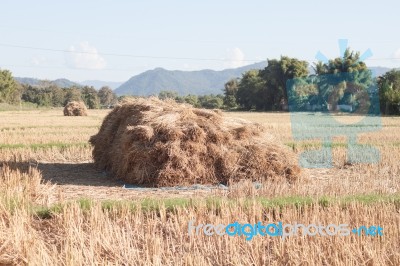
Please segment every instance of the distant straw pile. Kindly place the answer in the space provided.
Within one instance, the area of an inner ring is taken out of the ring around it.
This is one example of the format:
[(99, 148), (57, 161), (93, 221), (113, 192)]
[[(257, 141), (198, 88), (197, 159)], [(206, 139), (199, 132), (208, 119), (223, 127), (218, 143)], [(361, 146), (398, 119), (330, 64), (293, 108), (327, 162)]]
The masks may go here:
[(293, 154), (280, 145), (276, 144), (272, 137), (260, 125), (248, 122), (244, 120), (223, 118), (221, 112), (194, 108), (190, 106), (178, 104), (172, 101), (161, 101), (156, 98), (131, 100), (117, 107), (107, 115), (98, 134), (91, 137), (90, 142), (94, 147), (93, 154), (95, 165), (99, 168), (110, 172), (116, 177), (133, 184), (140, 184), (154, 186), (173, 186), (177, 185), (226, 183), (230, 180), (235, 181), (242, 179), (257, 181), (268, 179), (286, 179), (292, 181), (299, 177), (300, 171)]
[(69, 102), (64, 108), (64, 116), (87, 116), (87, 109), (84, 103), (83, 102), (71, 101), (73, 102)]

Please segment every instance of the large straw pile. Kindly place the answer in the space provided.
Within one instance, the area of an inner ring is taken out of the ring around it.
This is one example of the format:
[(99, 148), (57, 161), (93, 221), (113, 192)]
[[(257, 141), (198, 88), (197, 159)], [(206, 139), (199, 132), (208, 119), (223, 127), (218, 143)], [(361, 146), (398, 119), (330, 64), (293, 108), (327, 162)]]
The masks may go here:
[(71, 101), (73, 102), (69, 102), (64, 108), (64, 116), (87, 116), (87, 109), (84, 103), (83, 102)]
[(242, 179), (249, 179), (255, 181), (261, 181), (267, 179), (287, 179), (291, 181), (298, 178), (300, 171), (293, 154), (280, 145), (259, 125), (242, 120), (224, 118), (220, 112), (194, 108), (190, 106), (178, 104), (172, 101), (161, 101), (156, 98), (131, 100), (117, 107), (105, 118), (98, 134), (91, 137), (90, 142), (94, 147), (93, 155), (96, 166), (129, 183), (156, 186), (173, 186), (177, 185), (226, 183), (230, 180), (235, 181)]

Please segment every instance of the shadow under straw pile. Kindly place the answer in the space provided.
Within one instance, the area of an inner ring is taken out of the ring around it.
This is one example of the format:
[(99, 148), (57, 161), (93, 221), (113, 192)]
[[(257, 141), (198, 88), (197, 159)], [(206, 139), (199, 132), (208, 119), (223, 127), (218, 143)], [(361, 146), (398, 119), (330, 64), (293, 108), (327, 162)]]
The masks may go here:
[(226, 184), (230, 181), (246, 180), (261, 181), (268, 179), (282, 179), (290, 181), (297, 180), (301, 173), (294, 154), (281, 145), (260, 125), (240, 119), (225, 118), (219, 110), (207, 110), (194, 108), (189, 105), (179, 104), (172, 101), (162, 101), (156, 98), (149, 99), (135, 99), (127, 101), (118, 106), (105, 118), (98, 134), (91, 137), (90, 142), (94, 147), (93, 154), (96, 167), (108, 171), (116, 177), (132, 184), (155, 186), (170, 186), (200, 184)]

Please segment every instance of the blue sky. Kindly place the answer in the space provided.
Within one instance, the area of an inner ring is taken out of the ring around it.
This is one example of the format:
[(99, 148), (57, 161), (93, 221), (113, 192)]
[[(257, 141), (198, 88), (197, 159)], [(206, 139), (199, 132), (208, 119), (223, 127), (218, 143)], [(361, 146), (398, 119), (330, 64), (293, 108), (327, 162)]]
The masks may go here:
[(238, 3), (231, 1), (211, 1), (207, 0), (194, 2), (184, 1), (74, 1), (11, 1), (7, 0), (1, 2), (0, 17), (0, 68), (12, 70), (14, 76), (53, 79), (64, 77), (75, 81), (95, 79), (109, 81), (124, 81), (141, 72), (158, 67), (175, 70), (221, 69), (240, 66), (267, 59), (279, 58), (282, 54), (314, 62), (316, 53), (320, 51), (330, 58), (339, 56), (338, 39), (348, 39), (350, 48), (363, 52), (368, 49), (372, 49), (373, 55), (366, 63), (370, 66), (400, 67), (400, 36), (399, 32), (400, 18), (399, 14), (400, 6), (399, 2), (382, 0), (368, 3), (363, 1), (286, 1), (250, 1)]

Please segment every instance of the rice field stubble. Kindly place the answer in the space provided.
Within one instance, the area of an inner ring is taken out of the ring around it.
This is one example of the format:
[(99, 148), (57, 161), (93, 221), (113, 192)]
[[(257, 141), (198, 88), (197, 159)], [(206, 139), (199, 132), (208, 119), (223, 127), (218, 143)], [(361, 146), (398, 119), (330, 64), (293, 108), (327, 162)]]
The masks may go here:
[[(97, 133), (107, 110), (89, 110), (88, 117), (64, 117), (61, 109), (47, 110), (0, 112), (0, 265), (14, 264), (25, 265), (85, 265), (102, 264), (125, 265), (307, 265), (400, 265), (400, 133), (400, 117), (384, 117), (382, 131), (361, 134), (358, 139), (361, 143), (370, 143), (381, 151), (381, 161), (377, 164), (358, 164), (350, 165), (346, 163), (347, 140), (342, 136), (332, 140), (334, 167), (330, 169), (314, 169), (304, 170), (308, 177), (293, 184), (282, 182), (265, 182), (259, 189), (245, 182), (231, 186), (228, 190), (217, 189), (207, 190), (127, 190), (122, 188), (122, 183), (93, 168), (91, 155), (92, 149), (88, 142), (90, 136)], [(381, 225), (384, 229), (384, 236), (312, 237), (295, 236), (285, 239), (257, 236), (248, 242), (243, 237), (188, 235), (188, 221), (195, 218), (196, 223), (227, 224), (236, 221), (243, 223), (270, 222), (339, 224), (348, 222), (351, 226), (370, 225)], [(289, 113), (238, 113), (225, 113), (225, 115), (243, 118), (263, 124), (272, 135), (297, 153), (320, 146), (319, 140), (298, 142), (292, 140)], [(357, 117), (343, 116), (337, 119), (357, 119)]]

